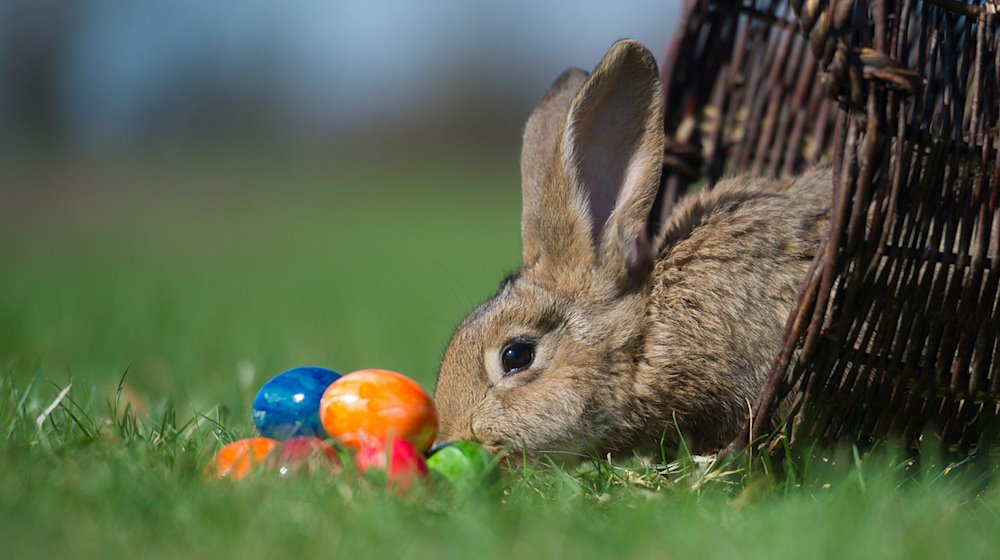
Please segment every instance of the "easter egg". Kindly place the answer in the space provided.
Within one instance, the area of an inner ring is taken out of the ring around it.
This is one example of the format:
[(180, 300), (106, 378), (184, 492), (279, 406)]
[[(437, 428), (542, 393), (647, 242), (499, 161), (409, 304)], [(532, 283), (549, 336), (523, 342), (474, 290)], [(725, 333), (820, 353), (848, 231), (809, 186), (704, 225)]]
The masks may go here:
[(326, 437), (319, 418), (319, 405), (321, 396), (328, 386), (340, 377), (339, 373), (320, 367), (299, 367), (282, 372), (265, 383), (258, 392), (253, 402), (253, 419), (259, 431), (263, 436), (280, 439), (303, 435)]
[(336, 450), (327, 442), (314, 436), (295, 436), (280, 443), (270, 454), (267, 460), (268, 466), (272, 469), (277, 471), (280, 476), (285, 477), (298, 473), (308, 474), (325, 470), (334, 470), (340, 466), (341, 462)]
[(360, 448), (355, 456), (355, 464), (360, 472), (367, 473), (373, 469), (384, 473), (390, 485), (401, 490), (408, 490), (413, 483), (427, 475), (427, 467), (423, 458), (409, 441), (398, 439), (393, 439), (386, 443), (376, 440), (371, 440)]
[(216, 453), (206, 470), (210, 474), (220, 479), (227, 478), (235, 480), (243, 478), (250, 473), (255, 466), (263, 462), (271, 452), (279, 445), (279, 441), (269, 438), (249, 438), (235, 441), (225, 446)]
[(493, 460), (489, 452), (477, 443), (465, 441), (458, 441), (445, 444), (434, 449), (426, 461), (428, 469), (442, 476), (454, 484), (459, 485), (464, 485), (487, 480), (495, 472)]
[(367, 369), (345, 375), (327, 388), (320, 401), (320, 415), (323, 426), (329, 435), (356, 451), (371, 441), (385, 442), (391, 439), (402, 439), (411, 443), (420, 454), (431, 446), (437, 432), (437, 414), (431, 397), (413, 380), (401, 374), (385, 370)]

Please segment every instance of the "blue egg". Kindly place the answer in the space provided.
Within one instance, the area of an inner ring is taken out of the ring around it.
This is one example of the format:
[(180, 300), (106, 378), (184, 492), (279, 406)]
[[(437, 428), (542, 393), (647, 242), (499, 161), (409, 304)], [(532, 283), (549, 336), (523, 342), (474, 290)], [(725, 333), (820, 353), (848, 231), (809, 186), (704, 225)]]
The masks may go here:
[(253, 419), (261, 434), (269, 438), (281, 439), (305, 435), (311, 435), (323, 438), (328, 437), (319, 418), (319, 406), (321, 397), (327, 387), (339, 378), (340, 374), (334, 371), (319, 367), (298, 367), (280, 373), (264, 384), (258, 392), (253, 403)]

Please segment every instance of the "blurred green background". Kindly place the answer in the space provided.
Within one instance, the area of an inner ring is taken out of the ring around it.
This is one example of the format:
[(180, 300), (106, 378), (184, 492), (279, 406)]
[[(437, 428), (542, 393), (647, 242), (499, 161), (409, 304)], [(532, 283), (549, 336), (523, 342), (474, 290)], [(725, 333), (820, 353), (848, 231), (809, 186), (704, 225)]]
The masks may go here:
[(111, 392), (128, 366), (127, 385), (153, 401), (166, 399), (203, 408), (219, 402), (245, 419), (255, 389), (272, 374), (295, 365), (320, 364), (346, 372), (364, 367), (381, 367), (406, 372), (430, 387), (451, 328), (518, 262), (518, 204), (515, 163), (453, 161), (445, 157), (384, 165), (375, 160), (336, 164), (284, 154), (245, 152), (234, 158), (185, 157), (183, 162), (131, 161), (112, 170), (62, 169), (69, 184), (52, 203), (5, 217), (0, 253), (5, 269), (0, 284), (0, 352), (5, 368), (23, 382), (36, 375), (63, 385), (71, 380)]
[(298, 364), (320, 364), (344, 371), (378, 366), (404, 371), (430, 387), (450, 331), (518, 262), (518, 145), (521, 128), (532, 106), (563, 67), (592, 67), (612, 41), (628, 35), (645, 40), (657, 55), (664, 51), (680, 6), (676, 1), (640, 0), (610, 5), (569, 2), (318, 2), (74, 1), (0, 1), (0, 337), (0, 366), (20, 382), (34, 377), (107, 391), (129, 367), (128, 385), (152, 404), (167, 399), (200, 407), (220, 403), (242, 416), (256, 386), (272, 374)]

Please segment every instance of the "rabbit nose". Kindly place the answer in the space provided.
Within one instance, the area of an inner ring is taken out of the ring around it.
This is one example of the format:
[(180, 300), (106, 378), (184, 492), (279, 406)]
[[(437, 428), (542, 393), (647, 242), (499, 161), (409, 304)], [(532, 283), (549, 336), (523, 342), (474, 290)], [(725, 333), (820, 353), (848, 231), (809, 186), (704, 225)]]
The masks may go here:
[(432, 449), (436, 449), (449, 443), (457, 441), (467, 441), (474, 440), (469, 430), (459, 430), (449, 429), (449, 427), (442, 426), (437, 435), (434, 441)]
[(467, 441), (476, 443), (488, 448), (492, 447), (486, 443), (488, 442), (477, 436), (472, 424), (471, 417), (464, 429), (448, 429), (444, 427), (438, 433), (433, 445), (432, 450), (436, 449), (453, 442), (462, 441)]
[(455, 440), (450, 437), (443, 437), (440, 433), (436, 439), (435, 439), (431, 448), (428, 452), (428, 454), (432, 453), (440, 448)]

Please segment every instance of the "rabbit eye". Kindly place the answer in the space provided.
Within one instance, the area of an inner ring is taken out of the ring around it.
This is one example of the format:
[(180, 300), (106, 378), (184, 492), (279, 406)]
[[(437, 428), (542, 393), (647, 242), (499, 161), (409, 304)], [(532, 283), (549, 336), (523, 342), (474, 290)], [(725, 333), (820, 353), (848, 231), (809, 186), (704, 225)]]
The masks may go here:
[(501, 352), (501, 363), (505, 374), (514, 373), (522, 370), (526, 368), (531, 364), (534, 357), (535, 348), (532, 342), (524, 340), (514, 340), (506, 344)]

